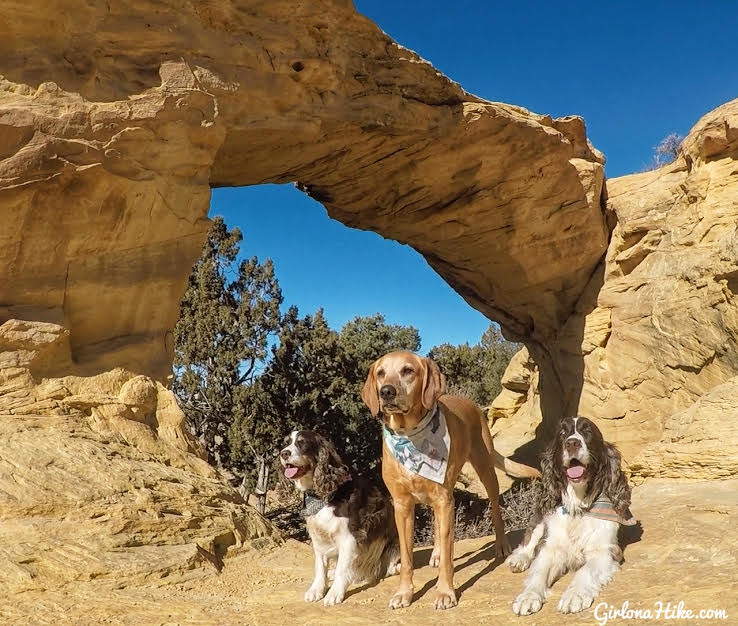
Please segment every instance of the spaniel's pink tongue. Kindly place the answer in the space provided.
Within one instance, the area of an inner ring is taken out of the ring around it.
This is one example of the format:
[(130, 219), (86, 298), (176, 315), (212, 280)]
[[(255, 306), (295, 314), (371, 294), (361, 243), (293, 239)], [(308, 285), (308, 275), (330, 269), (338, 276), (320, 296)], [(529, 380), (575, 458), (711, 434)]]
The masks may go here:
[(585, 471), (585, 467), (581, 465), (574, 465), (567, 468), (566, 472), (569, 478), (576, 479), (581, 478)]
[(295, 477), (298, 473), (300, 469), (299, 467), (291, 466), (286, 468), (285, 469), (284, 473), (286, 477), (291, 479)]

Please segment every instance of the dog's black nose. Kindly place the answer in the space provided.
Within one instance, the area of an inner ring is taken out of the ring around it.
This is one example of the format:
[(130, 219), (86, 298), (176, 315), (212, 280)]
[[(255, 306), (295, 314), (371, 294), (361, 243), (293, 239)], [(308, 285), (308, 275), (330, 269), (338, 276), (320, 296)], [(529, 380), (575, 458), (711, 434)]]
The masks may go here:
[(381, 398), (385, 401), (389, 401), (393, 400), (396, 396), (397, 392), (394, 386), (390, 385), (383, 385), (380, 390), (380, 394)]
[(280, 452), (280, 456), (284, 459), (287, 460), (291, 455), (291, 453), (289, 449), (285, 448)]
[(580, 439), (576, 438), (570, 438), (566, 440), (566, 448), (567, 452), (571, 453), (575, 453), (581, 449), (581, 443)]

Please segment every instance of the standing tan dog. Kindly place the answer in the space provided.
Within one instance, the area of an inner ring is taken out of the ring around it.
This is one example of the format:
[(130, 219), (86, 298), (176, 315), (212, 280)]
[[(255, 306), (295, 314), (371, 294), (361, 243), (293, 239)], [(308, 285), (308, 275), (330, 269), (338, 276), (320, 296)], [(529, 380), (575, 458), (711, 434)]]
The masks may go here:
[(411, 605), (413, 593), (413, 539), (415, 502), (432, 505), (435, 521), (435, 534), (431, 565), (439, 567), (435, 604), (436, 609), (446, 609), (457, 605), (457, 599), (453, 584), (454, 486), (465, 462), (470, 462), (484, 485), (491, 505), (496, 537), (496, 555), (501, 560), (511, 552), (506, 538), (498, 501), (499, 488), (494, 465), (517, 477), (537, 477), (541, 474), (535, 469), (510, 461), (494, 451), (492, 437), (483, 414), (477, 405), (464, 398), (445, 394), (445, 380), (438, 367), (432, 360), (406, 351), (396, 351), (382, 357), (372, 364), (362, 391), (362, 398), (374, 416), (381, 414), (387, 432), (402, 436), (418, 430), (420, 424), (424, 430), (431, 412), (439, 408), (445, 418), (448, 441), (445, 474), (436, 482), (407, 469), (389, 448), (386, 433), (383, 448), (382, 475), (393, 501), (400, 546), (401, 566), (399, 588), (388, 603), (392, 609)]

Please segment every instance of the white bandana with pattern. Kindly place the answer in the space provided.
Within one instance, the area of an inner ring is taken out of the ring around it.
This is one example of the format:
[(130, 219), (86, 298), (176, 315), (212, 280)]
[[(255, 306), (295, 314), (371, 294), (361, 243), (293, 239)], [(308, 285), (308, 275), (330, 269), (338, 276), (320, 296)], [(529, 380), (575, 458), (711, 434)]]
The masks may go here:
[(445, 480), (450, 444), (450, 440), (445, 417), (437, 403), (418, 424), (415, 428), (402, 434), (396, 433), (385, 425), (383, 429), (384, 441), (394, 458), (409, 471), (439, 484), (443, 484)]

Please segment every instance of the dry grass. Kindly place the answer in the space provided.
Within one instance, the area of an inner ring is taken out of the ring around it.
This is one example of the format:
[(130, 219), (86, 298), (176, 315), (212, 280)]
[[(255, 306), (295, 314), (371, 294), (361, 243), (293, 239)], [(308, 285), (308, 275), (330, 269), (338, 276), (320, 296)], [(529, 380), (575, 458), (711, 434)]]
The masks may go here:
[(543, 486), (541, 480), (537, 479), (518, 483), (502, 495), (502, 515), (506, 531), (520, 530), (527, 528), (529, 522), (536, 509), (537, 504), (543, 494)]
[[(454, 535), (456, 540), (494, 535), (494, 526), (488, 501), (472, 493), (455, 489), (455, 518)], [(541, 494), (542, 485), (539, 480), (521, 482), (502, 495), (500, 501), (503, 520), (506, 532), (526, 528)], [(433, 543), (433, 514), (429, 506), (421, 506), (416, 509), (415, 541), (417, 545), (429, 545)]]

